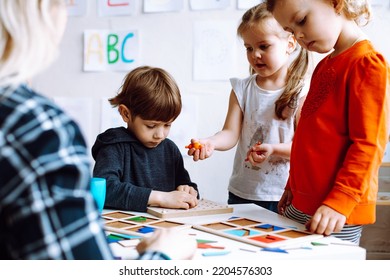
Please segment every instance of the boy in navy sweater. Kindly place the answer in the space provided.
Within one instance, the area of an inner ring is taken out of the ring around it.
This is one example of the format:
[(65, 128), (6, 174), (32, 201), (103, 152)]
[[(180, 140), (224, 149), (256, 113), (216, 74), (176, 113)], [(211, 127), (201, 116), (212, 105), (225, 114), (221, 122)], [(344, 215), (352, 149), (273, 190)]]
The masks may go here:
[(93, 171), (93, 176), (107, 178), (107, 191), (105, 207), (126, 210), (145, 212), (148, 206), (158, 206), (168, 208), (179, 208), (188, 209), (194, 207), (198, 204), (198, 192), (197, 185), (192, 182), (188, 173), (184, 166), (182, 155), (174, 142), (167, 138), (172, 123), (180, 113), (182, 107), (180, 91), (174, 79), (163, 69), (146, 66), (142, 66), (133, 70), (126, 76), (120, 91), (116, 97), (109, 99), (110, 104), (117, 108), (123, 120), (127, 124), (127, 128), (121, 127), (111, 128), (100, 134), (92, 148), (92, 155), (96, 162)]

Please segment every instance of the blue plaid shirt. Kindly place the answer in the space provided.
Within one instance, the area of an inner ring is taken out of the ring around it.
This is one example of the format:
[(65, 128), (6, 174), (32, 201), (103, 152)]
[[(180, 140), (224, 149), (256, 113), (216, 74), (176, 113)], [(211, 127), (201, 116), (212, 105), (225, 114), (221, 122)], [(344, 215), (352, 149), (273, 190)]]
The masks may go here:
[[(84, 139), (77, 125), (64, 112), (48, 99), (36, 93), (23, 84), (17, 87), (0, 87), (0, 259), (113, 259), (112, 253), (106, 239), (95, 203), (89, 191), (90, 165)], [(165, 258), (158, 254), (144, 254), (140, 259)]]

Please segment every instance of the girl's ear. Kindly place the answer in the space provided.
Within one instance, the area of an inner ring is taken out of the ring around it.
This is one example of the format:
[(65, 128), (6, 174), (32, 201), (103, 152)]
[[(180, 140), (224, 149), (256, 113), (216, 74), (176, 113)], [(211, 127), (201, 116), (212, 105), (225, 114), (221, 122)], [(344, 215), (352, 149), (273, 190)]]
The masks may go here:
[(295, 50), (297, 46), (297, 42), (295, 36), (293, 35), (289, 35), (288, 41), (287, 52), (288, 54), (292, 54)]
[(344, 7), (344, 1), (340, 0), (332, 0), (332, 3), (335, 10), (338, 15), (340, 15)]
[(118, 110), (124, 122), (127, 123), (130, 121), (131, 121), (131, 114), (130, 110), (125, 106), (126, 105), (120, 104), (118, 108)]

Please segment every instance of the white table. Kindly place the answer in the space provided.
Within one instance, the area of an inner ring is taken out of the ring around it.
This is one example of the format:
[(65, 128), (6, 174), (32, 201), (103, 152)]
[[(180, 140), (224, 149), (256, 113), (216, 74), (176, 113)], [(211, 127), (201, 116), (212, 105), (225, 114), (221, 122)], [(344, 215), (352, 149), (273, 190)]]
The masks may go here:
[[(212, 245), (224, 246), (226, 250), (231, 252), (229, 254), (221, 256), (202, 256), (202, 252), (217, 251), (219, 249), (197, 249), (194, 260), (211, 260), (215, 258), (229, 260), (280, 259), (287, 259), (304, 260), (308, 259), (335, 260), (341, 259), (352, 260), (366, 260), (366, 250), (351, 243), (332, 237), (324, 237), (315, 241), (329, 245), (321, 246), (314, 246), (309, 242), (287, 246), (295, 249), (287, 250), (289, 253), (284, 253), (261, 251), (261, 248), (256, 246), (237, 241), (191, 228), (183, 230), (197, 239), (201, 239), (217, 241), (217, 243), (212, 243)], [(226, 220), (233, 216), (259, 220), (276, 225), (295, 227), (299, 229), (305, 229), (302, 225), (254, 204), (240, 204), (238, 205), (232, 205), (234, 209), (233, 213), (213, 215), (208, 215), (168, 219), (170, 220), (188, 224), (204, 224)], [(125, 259), (133, 259), (137, 257), (137, 252), (133, 249), (124, 247), (116, 243), (109, 243), (115, 255)], [(154, 217), (145, 213), (139, 213), (140, 215)]]

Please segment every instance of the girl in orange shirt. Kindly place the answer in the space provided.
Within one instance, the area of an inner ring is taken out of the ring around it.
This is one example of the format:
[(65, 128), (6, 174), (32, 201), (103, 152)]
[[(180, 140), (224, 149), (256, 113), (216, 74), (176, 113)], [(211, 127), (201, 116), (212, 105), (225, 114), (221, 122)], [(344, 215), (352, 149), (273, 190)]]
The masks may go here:
[(267, 0), (267, 7), (285, 30), (293, 32), (299, 44), (308, 50), (320, 53), (330, 53), (317, 65), (312, 77), (309, 93), (303, 106), (300, 120), (292, 143), (290, 174), (284, 193), (278, 205), (279, 212), (306, 225), (311, 232), (327, 235), (331, 234), (343, 239), (358, 243), (361, 235), (362, 225), (375, 222), (375, 211), (378, 186), (378, 175), (389, 133), (388, 66), (383, 56), (377, 52), (359, 27), (362, 18), (367, 23), (370, 17), (370, 9), (368, 1), (326, 0)]

